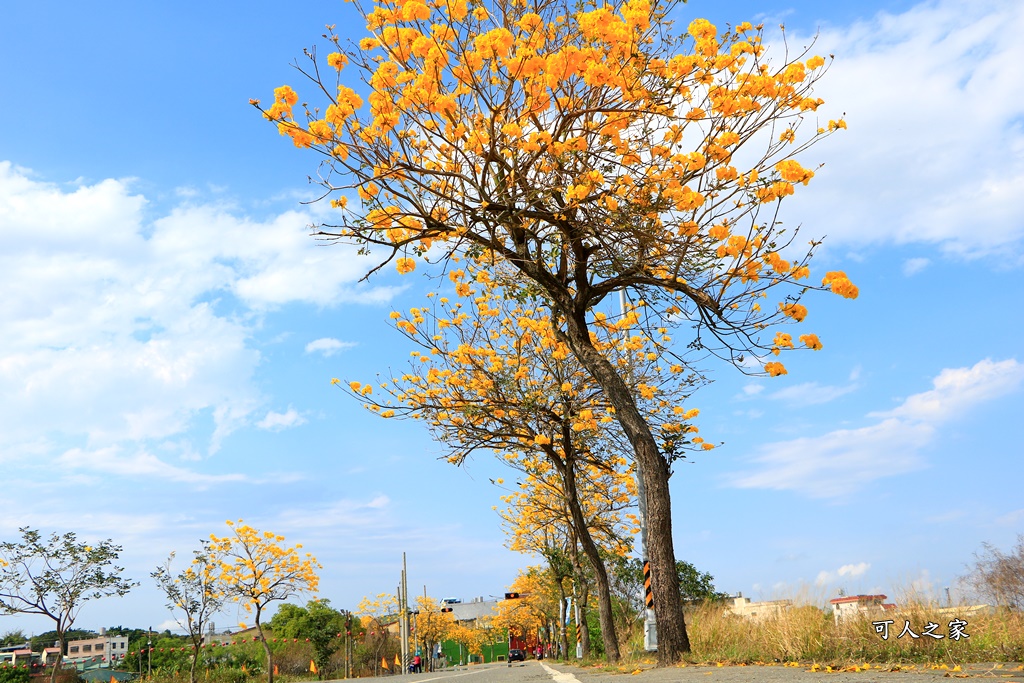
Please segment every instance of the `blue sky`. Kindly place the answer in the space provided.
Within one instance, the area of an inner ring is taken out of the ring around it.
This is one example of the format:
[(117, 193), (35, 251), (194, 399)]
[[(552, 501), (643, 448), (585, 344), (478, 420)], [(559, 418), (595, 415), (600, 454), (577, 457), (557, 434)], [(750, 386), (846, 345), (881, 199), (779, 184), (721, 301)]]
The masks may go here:
[[(508, 474), (483, 454), (461, 471), (436, 460), (441, 451), (417, 424), (376, 419), (329, 384), (331, 377), (364, 380), (403, 364), (409, 350), (387, 324), (388, 311), (418, 304), (429, 285), (420, 272), (404, 278), (388, 273), (359, 284), (368, 262), (346, 248), (317, 246), (305, 227), (325, 211), (306, 204), (316, 160), (279, 137), (247, 104), (249, 97), (269, 99), (274, 86), (298, 81), (289, 64), (331, 24), (358, 26), (350, 4), (321, 3), (286, 12), (279, 3), (46, 3), (13, 4), (0, 28), (0, 87), (7, 95), (0, 135), (0, 452), (6, 486), (0, 502), (0, 537), (12, 539), (22, 525), (120, 542), (127, 575), (143, 583), (129, 597), (90, 604), (79, 619), (82, 627), (162, 625), (170, 617), (147, 575), (172, 549), (184, 554), (237, 518), (305, 544), (324, 564), (321, 595), (344, 607), (397, 586), (402, 551), (408, 553), (410, 590), (464, 597), (497, 595), (531, 559), (505, 551), (488, 478)], [(702, 435), (725, 446), (677, 467), (673, 480), (676, 555), (713, 574), (718, 589), (763, 598), (862, 592), (943, 594), (985, 541), (1007, 549), (1024, 529), (1018, 418), (1024, 408), (1024, 359), (1018, 303), (1024, 251), (1024, 59), (1024, 7), (1013, 0), (831, 3), (691, 1), (677, 12), (681, 25), (700, 15), (717, 23), (764, 20), (774, 43), (784, 21), (790, 45), (805, 45), (817, 31), (817, 51), (837, 58), (820, 88), (828, 118), (845, 111), (850, 129), (813, 149), (806, 159), (826, 163), (810, 186), (783, 205), (783, 220), (825, 240), (816, 268), (846, 270), (862, 291), (856, 302), (824, 295), (810, 299), (806, 328), (819, 334), (826, 348), (787, 359), (788, 377), (755, 380), (723, 366), (696, 398)], [(0, 616), (0, 630), (46, 631), (48, 621)]]

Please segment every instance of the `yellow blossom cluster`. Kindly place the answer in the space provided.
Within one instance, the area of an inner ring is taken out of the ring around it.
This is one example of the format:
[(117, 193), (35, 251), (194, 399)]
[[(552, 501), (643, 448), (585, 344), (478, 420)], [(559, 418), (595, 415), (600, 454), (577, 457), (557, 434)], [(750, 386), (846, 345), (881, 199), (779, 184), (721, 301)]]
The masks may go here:
[(835, 293), (845, 298), (854, 299), (859, 295), (859, 289), (850, 281), (845, 272), (841, 271), (831, 271), (826, 274), (822, 281), (823, 286), (830, 288)]
[(271, 601), (285, 599), (301, 592), (316, 592), (319, 581), (316, 570), (322, 567), (310, 553), (300, 554), (301, 543), (290, 547), (282, 545), (285, 537), (268, 531), (262, 532), (240, 521), (229, 521), (230, 533), (222, 538), (211, 533), (208, 550), (219, 566), (219, 578), (227, 587), (226, 592), (247, 611), (260, 610)]
[[(323, 152), (333, 174), (325, 182), (331, 191), (350, 190), (360, 201), (335, 200), (341, 225), (326, 235), (394, 253), (397, 272), (408, 273), (427, 252), (449, 260), (453, 300), (393, 315), (394, 326), (421, 345), (409, 372), (388, 379), (387, 397), (369, 403), (382, 415), (403, 416), (414, 410), (438, 433), (457, 441), (496, 427), (524, 426), (528, 404), (553, 416), (554, 422), (535, 422), (511, 439), (519, 453), (562, 449), (555, 427), (563, 423), (581, 442), (596, 439), (616, 421), (610, 403), (573, 358), (564, 327), (567, 307), (590, 315), (583, 335), (630, 380), (631, 395), (660, 434), (692, 448), (709, 448), (677, 414), (674, 390), (690, 373), (684, 360), (668, 358), (671, 345), (650, 320), (696, 323), (754, 340), (759, 352), (794, 349), (793, 336), (767, 330), (780, 322), (803, 322), (808, 308), (790, 294), (763, 301), (775, 287), (806, 288), (811, 254), (794, 254), (772, 214), (774, 205), (810, 183), (815, 172), (796, 158), (812, 144), (847, 127), (841, 118), (816, 131), (801, 127), (807, 114), (824, 106), (813, 87), (826, 71), (823, 57), (768, 60), (760, 28), (744, 22), (729, 32), (695, 18), (680, 41), (661, 40), (666, 6), (653, 0), (620, 0), (578, 7), (566, 2), (539, 6), (508, 0), (487, 8), (461, 0), (376, 0), (364, 14), (369, 35), (352, 46), (329, 33), (337, 49), (325, 59), (340, 74), (359, 68), (368, 91), (364, 99), (341, 84), (316, 83), (328, 100), (296, 115), (298, 96), (288, 85), (275, 90), (273, 105), (264, 112), (296, 146)], [(511, 264), (573, 301), (511, 302), (488, 274)], [(602, 298), (627, 289), (649, 299), (649, 310), (600, 320)], [(827, 273), (821, 286), (849, 299), (858, 291), (842, 271)], [(801, 335), (804, 348), (821, 349), (817, 336)], [(373, 388), (361, 384), (349, 390), (366, 400)], [(782, 364), (768, 363), (766, 374), (785, 374)]]

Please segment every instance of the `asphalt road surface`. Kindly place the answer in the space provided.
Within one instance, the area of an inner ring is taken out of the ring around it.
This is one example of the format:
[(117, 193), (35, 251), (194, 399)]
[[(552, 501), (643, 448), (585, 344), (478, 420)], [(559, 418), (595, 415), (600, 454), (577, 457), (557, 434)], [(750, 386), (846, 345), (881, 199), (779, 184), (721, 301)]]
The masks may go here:
[(531, 660), (524, 662), (516, 662), (510, 667), (503, 663), (477, 665), (453, 670), (395, 677), (395, 683), (689, 683), (933, 683), (960, 679), (983, 679), (1011, 683), (1024, 683), (1024, 671), (1016, 664), (977, 664), (965, 666), (963, 671), (938, 670), (917, 668), (894, 671), (874, 669), (856, 672), (811, 672), (807, 666), (796, 668), (780, 666), (692, 666), (640, 670), (636, 673), (611, 673), (592, 668), (584, 668)]

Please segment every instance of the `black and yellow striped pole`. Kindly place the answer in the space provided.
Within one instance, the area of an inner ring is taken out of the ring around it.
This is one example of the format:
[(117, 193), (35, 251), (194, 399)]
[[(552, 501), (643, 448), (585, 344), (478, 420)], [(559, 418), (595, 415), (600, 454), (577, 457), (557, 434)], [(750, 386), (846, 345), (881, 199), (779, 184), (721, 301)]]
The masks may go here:
[(576, 638), (577, 642), (576, 647), (576, 659), (582, 659), (583, 655), (582, 636), (582, 628), (581, 621), (582, 611), (577, 600), (574, 600), (576, 623)]
[(582, 628), (579, 622), (579, 611), (577, 611), (577, 626), (576, 630), (577, 648), (577, 658), (582, 658)]
[(646, 609), (653, 610), (654, 606), (653, 593), (651, 579), (650, 561), (645, 560), (643, 567), (644, 594), (645, 598), (645, 605)]

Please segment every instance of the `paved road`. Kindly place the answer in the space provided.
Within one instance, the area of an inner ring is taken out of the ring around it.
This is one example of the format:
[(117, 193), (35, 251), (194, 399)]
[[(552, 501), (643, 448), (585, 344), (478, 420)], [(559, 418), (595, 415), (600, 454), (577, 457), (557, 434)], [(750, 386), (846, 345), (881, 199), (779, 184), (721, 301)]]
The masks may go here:
[[(1014, 665), (1005, 665), (1000, 669), (995, 669), (994, 665), (972, 666), (961, 672), (915, 669), (898, 671), (864, 670), (857, 672), (810, 672), (808, 667), (793, 668), (781, 666), (692, 666), (645, 670), (636, 675), (603, 673), (593, 669), (581, 669), (557, 665), (557, 669), (564, 674), (572, 674), (579, 683), (936, 683), (941, 680), (984, 677), (1014, 683), (1024, 683), (1024, 671), (1014, 669)], [(553, 678), (556, 683), (574, 683), (556, 674)]]
[(634, 674), (610, 673), (591, 668), (583, 668), (533, 660), (508, 666), (504, 664), (484, 664), (456, 670), (411, 675), (395, 679), (395, 683), (426, 683), (433, 681), (440, 683), (935, 683), (963, 678), (977, 679), (981, 678), (1010, 683), (1024, 683), (1024, 671), (1014, 664), (995, 665), (989, 664), (968, 665), (963, 672), (915, 668), (898, 671), (876, 670), (853, 672), (810, 672), (807, 667), (792, 668), (780, 666), (692, 666), (642, 670)]

